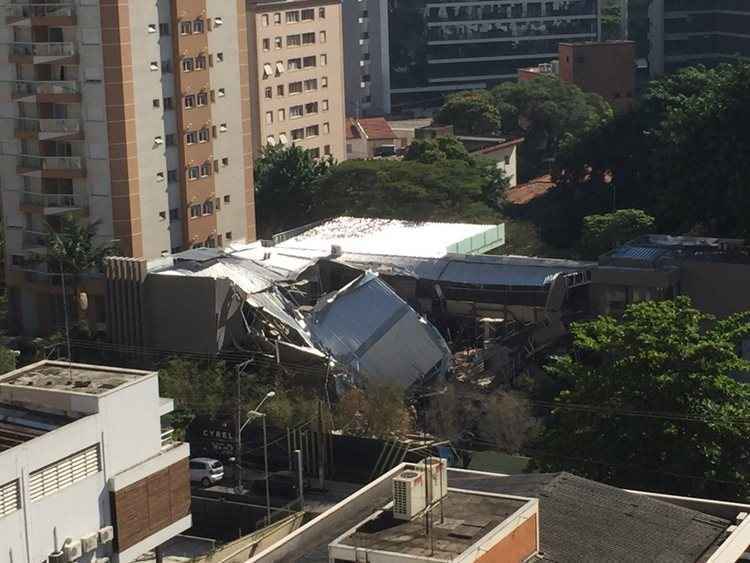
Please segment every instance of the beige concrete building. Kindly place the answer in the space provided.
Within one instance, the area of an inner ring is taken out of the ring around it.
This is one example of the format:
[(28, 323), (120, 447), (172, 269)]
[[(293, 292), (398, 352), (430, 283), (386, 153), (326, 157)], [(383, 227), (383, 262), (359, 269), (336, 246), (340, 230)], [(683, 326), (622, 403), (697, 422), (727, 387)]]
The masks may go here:
[[(158, 0), (150, 3), (132, 0), (21, 0), (0, 5), (0, 178), (12, 320), (27, 334), (47, 333), (63, 323), (58, 274), (48, 272), (43, 262), (32, 258), (44, 253), (47, 227), (59, 228), (61, 215), (71, 212), (88, 221), (99, 221), (98, 235), (102, 241), (116, 239), (122, 255), (153, 258), (176, 250), (199, 246), (218, 246), (255, 239), (252, 150), (245, 0)], [(88, 321), (101, 324), (103, 283), (94, 276), (83, 284), (90, 291)]]
[(248, 39), (251, 94), (259, 101), (251, 107), (255, 154), (268, 144), (298, 145), (308, 150), (316, 157), (330, 156), (340, 161), (346, 159), (345, 140), (345, 117), (342, 12), (341, 0), (248, 0)]

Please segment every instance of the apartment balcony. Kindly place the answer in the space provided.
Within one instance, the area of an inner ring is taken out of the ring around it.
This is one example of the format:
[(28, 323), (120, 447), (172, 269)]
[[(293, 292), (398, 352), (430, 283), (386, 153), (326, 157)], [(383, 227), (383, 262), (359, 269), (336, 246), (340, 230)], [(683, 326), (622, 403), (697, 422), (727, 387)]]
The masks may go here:
[(60, 0), (56, 1), (34, 3), (20, 2), (10, 2), (3, 6), (5, 13), (5, 22), (12, 25), (51, 26), (72, 26), (76, 25), (76, 18), (75, 3), (71, 0)]
[(81, 102), (80, 86), (78, 82), (74, 81), (43, 81), (19, 80), (17, 81), (11, 81), (12, 87), (12, 100), (17, 101), (66, 104), (67, 103), (77, 103)]
[(86, 211), (88, 208), (88, 200), (84, 195), (70, 194), (50, 194), (26, 191), (21, 193), (20, 208), (22, 212), (29, 213), (43, 214), (47, 216), (79, 211)]
[(29, 118), (17, 118), (15, 121), (15, 130), (16, 138), (25, 139), (37, 139), (41, 141), (52, 140), (68, 140), (75, 139), (77, 140), (82, 138), (82, 128), (80, 119), (51, 119)]
[(70, 42), (53, 43), (51, 42), (14, 42), (9, 45), (9, 62), (13, 63), (28, 64), (47, 64), (55, 62), (77, 62), (77, 50), (75, 44)]
[(17, 165), (17, 174), (45, 178), (81, 178), (85, 176), (84, 158), (76, 156), (65, 157), (57, 156), (19, 155)]
[[(47, 247), (48, 232), (43, 231), (39, 231), (27, 229), (23, 229), (23, 249), (27, 251), (37, 252), (42, 253)], [(49, 276), (49, 273), (38, 271), (33, 272), (41, 276)]]

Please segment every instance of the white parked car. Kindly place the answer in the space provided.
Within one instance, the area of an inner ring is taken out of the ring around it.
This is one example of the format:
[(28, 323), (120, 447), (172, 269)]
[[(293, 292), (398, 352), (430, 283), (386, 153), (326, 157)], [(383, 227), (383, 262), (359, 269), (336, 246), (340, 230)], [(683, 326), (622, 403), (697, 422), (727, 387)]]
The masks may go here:
[(192, 482), (199, 482), (203, 487), (207, 487), (222, 480), (224, 476), (224, 469), (222, 463), (216, 459), (208, 458), (194, 458), (189, 460), (190, 478)]

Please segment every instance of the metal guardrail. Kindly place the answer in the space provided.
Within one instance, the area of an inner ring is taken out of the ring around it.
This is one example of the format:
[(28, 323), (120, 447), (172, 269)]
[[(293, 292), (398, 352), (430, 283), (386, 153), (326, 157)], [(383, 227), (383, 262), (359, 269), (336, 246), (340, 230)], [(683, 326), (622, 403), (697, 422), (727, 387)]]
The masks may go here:
[(67, 119), (63, 118), (59, 119), (23, 118), (18, 118), (15, 120), (16, 130), (41, 133), (49, 133), (72, 134), (80, 132), (81, 128), (81, 122), (77, 119)]
[(18, 81), (10, 81), (14, 86), (14, 94), (17, 96), (24, 96), (44, 94), (76, 94), (80, 93), (80, 87), (78, 83), (74, 81), (42, 81), (20, 80)]
[(49, 207), (74, 208), (87, 207), (81, 200), (82, 198), (78, 197), (74, 194), (50, 194), (30, 192), (22, 192), (21, 199), (21, 203), (37, 207)]
[(69, 0), (64, 0), (60, 2), (36, 3), (9, 3), (2, 6), (5, 10), (7, 17), (19, 18), (40, 17), (71, 17), (75, 15), (75, 5)]
[(9, 50), (11, 55), (22, 56), (54, 56), (66, 57), (75, 55), (76, 51), (74, 43), (69, 42), (14, 42), (9, 44)]
[(75, 157), (25, 155), (18, 155), (18, 167), (33, 170), (83, 170), (84, 160), (82, 157)]
[(161, 448), (163, 449), (172, 447), (175, 444), (174, 435), (175, 430), (173, 428), (169, 428), (162, 431), (161, 436)]

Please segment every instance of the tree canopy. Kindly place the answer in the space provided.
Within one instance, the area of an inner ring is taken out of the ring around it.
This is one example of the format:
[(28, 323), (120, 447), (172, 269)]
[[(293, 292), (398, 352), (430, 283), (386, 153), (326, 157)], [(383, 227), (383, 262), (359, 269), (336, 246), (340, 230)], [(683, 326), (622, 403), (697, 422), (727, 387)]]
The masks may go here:
[(488, 136), (501, 133), (501, 121), (497, 106), (491, 94), (487, 89), (461, 92), (447, 96), (444, 104), (434, 117), (436, 124), (453, 125), (455, 132), (459, 134)]
[(558, 188), (568, 200), (578, 191), (595, 200), (600, 192), (607, 191), (604, 178), (610, 178), (617, 189), (618, 205), (641, 209), (655, 217), (658, 230), (665, 232), (682, 232), (709, 233), (716, 236), (750, 237), (750, 217), (745, 211), (750, 204), (750, 193), (746, 180), (750, 175), (750, 133), (744, 123), (750, 122), (750, 63), (737, 63), (709, 69), (700, 66), (685, 69), (652, 82), (634, 111), (592, 129), (576, 141), (568, 144), (560, 154), (556, 166)]
[(36, 258), (46, 260), (52, 271), (63, 271), (74, 276), (92, 272), (102, 272), (104, 259), (115, 252), (116, 246), (114, 242), (96, 242), (101, 221), (87, 222), (71, 214), (61, 215), (59, 228), (55, 229), (48, 225), (46, 235), (46, 256)]
[(612, 213), (597, 215), (591, 215), (584, 218), (581, 240), (581, 251), (586, 258), (594, 259), (619, 245), (643, 235), (653, 233), (654, 225), (654, 218), (648, 215), (641, 210), (633, 209), (622, 209)]
[(624, 487), (730, 499), (745, 497), (750, 491), (750, 446), (747, 442), (747, 422), (750, 418), (750, 388), (732, 377), (750, 371), (750, 364), (737, 354), (742, 341), (750, 335), (750, 311), (718, 322), (693, 308), (688, 298), (680, 297), (673, 301), (645, 302), (628, 306), (622, 318), (602, 317), (592, 321), (572, 324), (573, 347), (569, 354), (553, 358), (547, 367), (547, 372), (565, 388), (556, 399), (558, 404), (541, 439), (538, 466), (543, 470), (571, 470), (586, 477)]
[(274, 146), (268, 145), (256, 161), (254, 173), (255, 183), (255, 199), (259, 236), (267, 238), (278, 232), (310, 222), (309, 214), (315, 195), (315, 186), (317, 181), (328, 174), (332, 163), (328, 159), (315, 160), (304, 148), (294, 145), (286, 147), (279, 145)]

